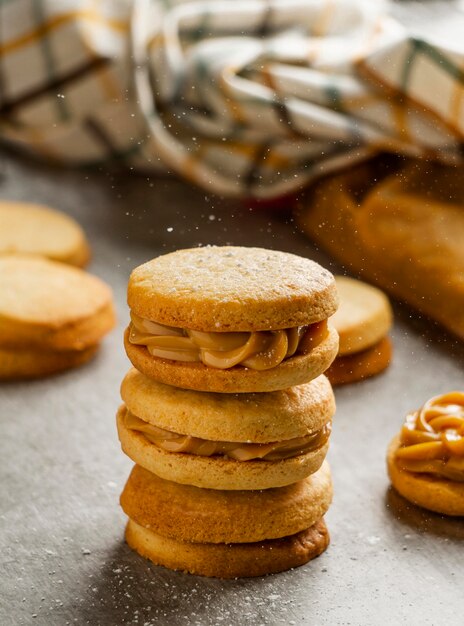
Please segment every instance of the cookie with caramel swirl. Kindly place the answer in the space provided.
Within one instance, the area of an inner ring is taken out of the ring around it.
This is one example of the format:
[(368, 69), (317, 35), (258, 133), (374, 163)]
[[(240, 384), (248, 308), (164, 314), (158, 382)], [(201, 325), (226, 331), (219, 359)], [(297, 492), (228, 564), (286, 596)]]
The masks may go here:
[(455, 391), (434, 397), (427, 401), (422, 408), (408, 415), (399, 436), (395, 437), (389, 447), (387, 459), (389, 475), (393, 485), (401, 495), (415, 504), (436, 512), (453, 516), (464, 516), (464, 392)]
[(131, 320), (125, 335), (126, 351), (134, 366), (148, 376), (163, 383), (190, 389), (228, 393), (262, 392), (283, 389), (308, 382), (325, 371), (335, 357), (338, 346), (337, 334), (327, 321), (337, 308), (338, 300), (334, 278), (330, 273), (312, 261), (291, 254), (260, 249), (224, 246), (181, 250), (155, 259), (135, 269), (130, 276), (127, 299), (131, 310)]
[(123, 380), (121, 394), (125, 404), (120, 407), (117, 418), (118, 433), (124, 452), (137, 463), (163, 478), (180, 483), (215, 489), (234, 490), (266, 489), (290, 484), (306, 477), (319, 469), (327, 453), (335, 402), (330, 384), (323, 375), (305, 385), (263, 394), (217, 394), (181, 389), (159, 383), (132, 369)]

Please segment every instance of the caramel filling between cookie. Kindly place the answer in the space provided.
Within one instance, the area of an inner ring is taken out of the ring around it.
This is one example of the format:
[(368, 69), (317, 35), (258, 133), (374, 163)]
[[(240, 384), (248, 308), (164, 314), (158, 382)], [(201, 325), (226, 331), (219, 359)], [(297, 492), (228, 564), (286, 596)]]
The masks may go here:
[(244, 462), (252, 460), (277, 461), (294, 457), (316, 450), (325, 445), (329, 438), (331, 431), (331, 422), (327, 423), (319, 430), (304, 437), (296, 438), (281, 442), (263, 443), (252, 443), (213, 441), (176, 433), (150, 424), (139, 418), (126, 409), (123, 417), (123, 421), (126, 428), (141, 433), (149, 441), (158, 447), (168, 452), (185, 453), (204, 457), (221, 456), (226, 458)]
[(401, 469), (412, 472), (432, 474), (455, 481), (464, 482), (464, 392), (452, 392), (431, 398), (421, 409), (407, 416), (400, 434), (400, 446), (396, 452), (395, 458), (398, 465)]
[(129, 343), (145, 346), (151, 355), (159, 358), (187, 362), (200, 362), (212, 368), (227, 369), (239, 365), (256, 370), (266, 370), (277, 366), (284, 360), (298, 354), (306, 354), (319, 345), (328, 335), (327, 320), (304, 326), (272, 331), (242, 332), (204, 332), (167, 326), (142, 318), (131, 312), (131, 323), (129, 327)]

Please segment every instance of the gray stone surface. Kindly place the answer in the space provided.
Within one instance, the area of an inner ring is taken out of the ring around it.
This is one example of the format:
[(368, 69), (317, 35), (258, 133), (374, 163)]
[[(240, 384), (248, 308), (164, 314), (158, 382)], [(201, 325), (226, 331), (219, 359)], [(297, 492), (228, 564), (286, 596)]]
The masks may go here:
[(174, 180), (112, 174), (58, 171), (3, 155), (0, 197), (49, 203), (76, 217), (88, 232), (94, 252), (90, 270), (113, 285), (119, 316), (119, 327), (107, 338), (96, 360), (83, 368), (40, 381), (0, 385), (0, 625), (31, 624), (50, 626), (69, 624), (113, 625), (346, 624), (461, 624), (464, 607), (462, 555), (463, 522), (429, 514), (409, 505), (389, 489), (384, 460), (387, 443), (399, 428), (406, 410), (419, 406), (428, 396), (463, 386), (464, 346), (408, 310), (397, 306), (394, 335), (395, 359), (389, 370), (378, 378), (337, 390), (337, 412), (329, 457), (333, 470), (336, 497), (327, 518), (333, 544), (322, 557), (297, 570), (265, 578), (225, 582), (189, 576), (150, 565), (124, 545), (123, 536), (125, 520), (117, 501), (131, 465), (118, 446), (114, 415), (119, 402), (119, 384), (129, 365), (122, 346), (122, 332), (128, 317), (124, 292), (131, 268), (156, 255), (180, 247), (210, 243), (266, 246), (310, 256), (337, 270), (288, 222), (278, 215), (209, 197)]

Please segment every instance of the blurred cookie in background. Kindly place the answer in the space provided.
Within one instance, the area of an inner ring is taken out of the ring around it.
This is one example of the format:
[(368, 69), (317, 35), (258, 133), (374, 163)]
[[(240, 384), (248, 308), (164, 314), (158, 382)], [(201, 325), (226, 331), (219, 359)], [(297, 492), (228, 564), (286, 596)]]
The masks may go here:
[(54, 373), (86, 362), (94, 355), (103, 336), (113, 328), (115, 320), (111, 289), (100, 279), (80, 269), (38, 257), (15, 255), (0, 256), (0, 380), (37, 377)]
[(80, 267), (86, 266), (90, 258), (90, 249), (85, 235), (79, 224), (69, 216), (56, 210), (41, 205), (3, 200), (0, 204), (0, 255), (11, 254), (39, 255), (57, 261)]
[(392, 310), (388, 299), (384, 293), (378, 289), (361, 281), (347, 277), (337, 276), (336, 281), (340, 302), (337, 312), (330, 318), (330, 322), (339, 334), (339, 352), (337, 357), (326, 373), (331, 383), (335, 385), (355, 382), (375, 375), (381, 372), (390, 364), (392, 353), (391, 339), (387, 336), (392, 324)]

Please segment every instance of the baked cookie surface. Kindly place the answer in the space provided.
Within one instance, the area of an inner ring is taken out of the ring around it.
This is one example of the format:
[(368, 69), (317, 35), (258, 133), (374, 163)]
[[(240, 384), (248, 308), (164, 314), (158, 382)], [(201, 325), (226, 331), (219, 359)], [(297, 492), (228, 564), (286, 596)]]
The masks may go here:
[(402, 496), (417, 506), (442, 514), (452, 516), (464, 516), (464, 482), (457, 482), (439, 478), (429, 475), (410, 472), (400, 469), (396, 463), (395, 456), (399, 446), (399, 438), (395, 437), (391, 442), (388, 449), (387, 460), (388, 473), (393, 486)]
[(325, 461), (320, 470), (306, 479), (285, 487), (260, 491), (223, 491), (178, 484), (158, 477), (140, 466), (135, 465), (121, 495), (121, 506), (128, 517), (143, 527), (149, 528), (160, 535), (182, 541), (206, 543), (247, 543), (277, 538), (293, 534), (312, 526), (323, 516), (329, 507), (332, 497), (332, 486), (329, 466)]
[(326, 374), (332, 385), (337, 385), (353, 383), (379, 374), (389, 366), (392, 356), (392, 345), (391, 340), (387, 337), (385, 337), (373, 346), (360, 352), (337, 357), (326, 372)]
[(81, 267), (86, 265), (90, 256), (90, 249), (83, 230), (75, 220), (63, 213), (45, 206), (21, 202), (5, 201), (0, 201), (0, 255), (7, 254), (26, 254), (37, 255), (65, 263)]
[(310, 324), (326, 319), (336, 311), (338, 301), (334, 279), (330, 273), (313, 261), (287, 253), (256, 248), (234, 247), (229, 246), (219, 247), (212, 246), (182, 250), (158, 257), (133, 270), (128, 284), (128, 305), (140, 317), (166, 325), (208, 332), (245, 331), (262, 331), (287, 328)]
[(182, 389), (163, 384), (147, 377), (133, 367), (126, 375), (121, 384), (121, 396), (128, 409), (135, 415), (145, 421), (161, 428), (205, 439), (242, 442), (266, 443), (300, 437), (318, 430), (331, 419), (335, 411), (335, 399), (330, 385), (326, 377), (322, 375), (308, 383), (283, 390), (269, 393), (231, 394), (208, 393)]
[(387, 334), (392, 324), (392, 312), (388, 298), (381, 290), (361, 281), (343, 276), (336, 276), (335, 278), (340, 300), (339, 307), (331, 318), (331, 323), (337, 331), (339, 338), (339, 356), (344, 356), (365, 350), (372, 347), (383, 339)]
[(219, 544), (186, 542), (162, 536), (150, 529), (144, 527), (129, 519), (125, 535), (128, 545), (142, 556), (159, 565), (197, 575), (222, 578), (252, 577), (281, 572), (304, 564), (323, 553), (329, 544), (329, 535), (323, 519), (317, 521), (314, 525), (291, 536), (251, 543), (225, 543)]
[(13, 255), (0, 257), (0, 346), (30, 350), (37, 348), (51, 350), (81, 350), (94, 345), (113, 327), (115, 321), (111, 290), (102, 280), (79, 269), (57, 262), (30, 256)]
[(393, 486), (403, 497), (424, 508), (450, 516), (464, 516), (464, 392), (454, 391), (431, 398), (418, 410), (408, 414), (399, 435), (391, 441), (387, 454), (387, 468)]
[(81, 350), (59, 351), (9, 349), (0, 347), (0, 380), (16, 380), (33, 378), (37, 378), (53, 374), (85, 364), (94, 356), (98, 348), (98, 344)]
[(338, 299), (334, 278), (329, 272), (310, 260), (286, 253), (253, 248), (224, 246), (182, 250), (156, 258), (132, 271), (128, 286), (128, 298), (131, 320), (125, 335), (125, 350), (136, 368), (157, 381), (183, 388), (224, 393), (273, 391), (304, 383), (320, 375), (334, 359), (338, 346), (338, 340), (335, 330), (327, 324), (328, 317), (336, 310)]

